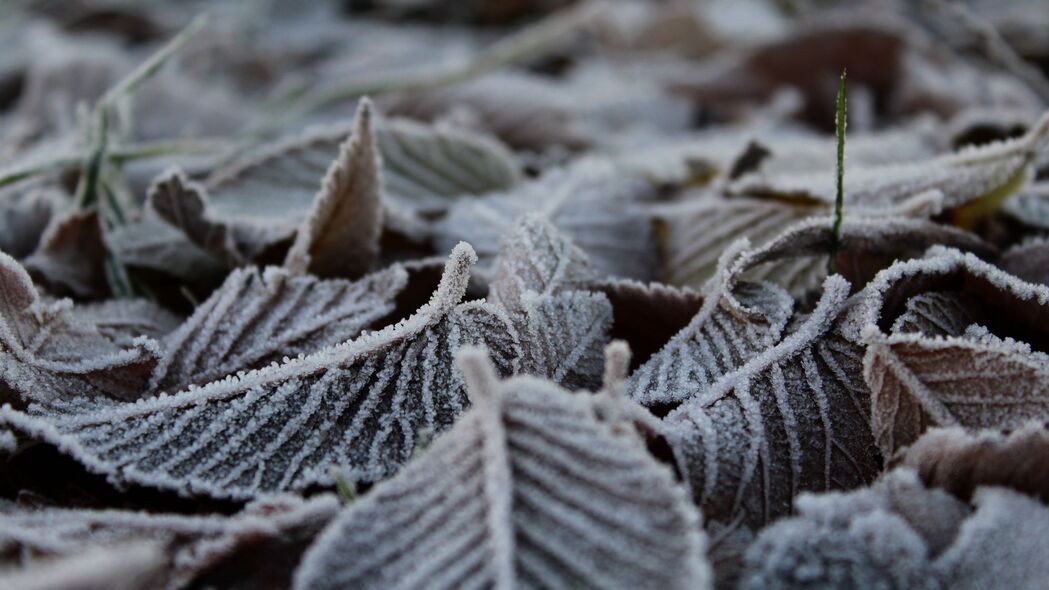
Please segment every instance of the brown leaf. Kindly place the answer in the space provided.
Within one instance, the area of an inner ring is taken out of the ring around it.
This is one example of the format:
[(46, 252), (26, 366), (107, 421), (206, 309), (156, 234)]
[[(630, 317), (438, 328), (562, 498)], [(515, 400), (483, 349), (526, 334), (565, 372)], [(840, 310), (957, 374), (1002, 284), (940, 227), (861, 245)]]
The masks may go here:
[(132, 400), (142, 395), (160, 352), (156, 341), (141, 337), (126, 348), (122, 345), (126, 340), (122, 337), (111, 338), (105, 335), (105, 328), (94, 324), (101, 318), (90, 310), (83, 318), (68, 299), (51, 303), (42, 300), (26, 271), (7, 255), (0, 254), (0, 382), (4, 402), (20, 406), (29, 400), (47, 402), (80, 396), (98, 399)]
[(379, 251), (379, 240), (382, 227), (382, 181), (380, 172), (381, 164), (372, 127), (372, 104), (365, 99), (359, 104), (353, 134), (341, 145), (338, 158), (329, 168), (310, 210), (298, 231), (283, 265), (295, 274), (307, 273), (328, 278), (357, 278), (369, 271)]
[(1007, 435), (997, 431), (982, 431), (971, 433), (960, 427), (931, 429), (894, 459), (893, 463), (915, 469), (927, 486), (943, 488), (962, 499), (969, 500), (976, 489), (982, 486), (1003, 486), (1036, 497), (1049, 505), (1049, 432), (1042, 424), (1030, 424)]
[(915, 441), (928, 427), (958, 425), (968, 428), (1015, 429), (1030, 419), (1049, 420), (1049, 358), (1044, 351), (1049, 338), (1049, 288), (1024, 282), (971, 255), (937, 247), (924, 259), (898, 263), (879, 274), (863, 293), (860, 334), (865, 347), (864, 377), (872, 392), (873, 426), (878, 443), (887, 457)]

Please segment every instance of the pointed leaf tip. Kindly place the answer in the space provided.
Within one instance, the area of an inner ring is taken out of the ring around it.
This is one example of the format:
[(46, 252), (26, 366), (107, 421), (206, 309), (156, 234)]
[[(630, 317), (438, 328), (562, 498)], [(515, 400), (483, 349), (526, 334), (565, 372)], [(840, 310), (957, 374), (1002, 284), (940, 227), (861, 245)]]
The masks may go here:
[(449, 308), (459, 303), (465, 295), (469, 282), (473, 265), (477, 262), (478, 258), (472, 246), (465, 242), (460, 242), (453, 249), (444, 267), (443, 273), (438, 286), (431, 299), (430, 305), (439, 308)]

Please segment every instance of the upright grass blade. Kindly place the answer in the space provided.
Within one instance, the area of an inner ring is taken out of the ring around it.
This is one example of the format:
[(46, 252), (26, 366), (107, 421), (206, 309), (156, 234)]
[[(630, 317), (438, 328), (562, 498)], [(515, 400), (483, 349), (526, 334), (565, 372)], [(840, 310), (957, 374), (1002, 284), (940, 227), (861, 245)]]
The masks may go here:
[(151, 78), (194, 36), (207, 24), (209, 16), (205, 13), (197, 17), (184, 29), (150, 57), (112, 87), (99, 99), (94, 108), (90, 146), (82, 165), (81, 176), (77, 188), (75, 201), (78, 209), (83, 210), (98, 201), (100, 180), (103, 167), (108, 160), (109, 128), (112, 111), (119, 100), (131, 93), (143, 83)]
[(844, 188), (843, 184), (844, 172), (846, 117), (847, 104), (846, 93), (846, 80), (847, 72), (843, 70), (840, 79), (837, 97), (836, 120), (837, 157), (836, 166), (836, 191), (834, 213), (833, 238), (834, 242), (828, 260), (828, 273), (833, 274), (834, 270), (834, 262), (840, 241), (843, 216), (844, 198)]

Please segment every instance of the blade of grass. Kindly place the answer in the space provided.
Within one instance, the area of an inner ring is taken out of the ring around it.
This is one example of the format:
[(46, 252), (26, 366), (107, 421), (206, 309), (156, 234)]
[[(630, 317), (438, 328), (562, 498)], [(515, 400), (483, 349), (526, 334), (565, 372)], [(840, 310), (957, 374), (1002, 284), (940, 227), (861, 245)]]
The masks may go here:
[(346, 479), (339, 468), (333, 465), (330, 470), (330, 472), (335, 482), (336, 492), (344, 504), (349, 504), (356, 500), (357, 496), (356, 488), (353, 483)]
[(98, 201), (99, 189), (98, 185), (102, 170), (108, 160), (109, 128), (112, 111), (119, 100), (131, 93), (143, 83), (153, 77), (181, 48), (207, 24), (209, 16), (205, 13), (195, 18), (191, 23), (167, 43), (111, 88), (99, 100), (94, 107), (92, 133), (89, 139), (90, 147), (82, 165), (81, 176), (76, 191), (75, 203), (78, 209), (83, 210)]
[[(227, 139), (217, 138), (204, 138), (181, 140), (163, 140), (128, 144), (112, 147), (107, 150), (109, 160), (118, 163), (176, 155), (189, 155), (218, 153), (232, 148), (235, 144)], [(58, 170), (72, 168), (82, 164), (88, 155), (88, 150), (73, 151), (14, 165), (6, 169), (0, 171), (0, 188), (4, 187), (35, 176)]]
[(834, 274), (834, 263), (841, 240), (841, 230), (843, 217), (844, 199), (844, 187), (843, 183), (844, 175), (846, 119), (847, 102), (846, 95), (846, 86), (847, 72), (843, 70), (840, 79), (837, 97), (836, 116), (836, 134), (837, 148), (836, 171), (836, 190), (834, 212), (833, 235), (833, 241), (828, 260), (828, 274)]

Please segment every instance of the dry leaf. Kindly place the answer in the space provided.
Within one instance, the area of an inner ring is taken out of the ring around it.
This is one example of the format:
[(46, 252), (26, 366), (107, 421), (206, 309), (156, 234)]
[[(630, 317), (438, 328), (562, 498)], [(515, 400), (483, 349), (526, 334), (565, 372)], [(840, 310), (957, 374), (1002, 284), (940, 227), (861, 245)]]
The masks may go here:
[(927, 427), (958, 425), (968, 428), (1013, 429), (1032, 419), (1049, 419), (1049, 401), (1045, 401), (1049, 378), (1049, 358), (1040, 348), (1046, 340), (1044, 326), (1049, 325), (1049, 288), (1022, 281), (973, 256), (948, 249), (935, 249), (924, 259), (898, 263), (879, 274), (863, 293), (861, 337), (867, 349), (864, 361), (864, 377), (872, 392), (872, 425), (879, 445), (886, 456), (914, 442)]
[(322, 277), (358, 278), (369, 270), (378, 254), (382, 220), (382, 180), (380, 174), (381, 162), (377, 153), (372, 126), (371, 102), (362, 100), (358, 109), (353, 132), (348, 140), (340, 146), (339, 156), (328, 170), (311, 208), (299, 229), (283, 265), (293, 273), (300, 274), (307, 272)]
[(1003, 486), (1039, 498), (1044, 502), (1049, 502), (1049, 473), (1044, 466), (1049, 459), (1049, 434), (1043, 425), (1033, 423), (1007, 435), (994, 431), (982, 431), (972, 434), (959, 427), (930, 430), (894, 459), (894, 463), (915, 469), (927, 486), (943, 488), (968, 501), (979, 486)]
[(9, 424), (61, 449), (91, 470), (105, 474), (111, 481), (136, 483), (191, 494), (242, 499), (273, 492), (301, 490), (315, 484), (331, 484), (330, 465), (340, 465), (349, 481), (376, 481), (388, 476), (413, 454), (420, 430), (438, 432), (448, 428), (468, 404), (460, 376), (450, 361), (459, 346), (484, 343), (493, 352), (501, 372), (513, 372), (521, 355), (514, 330), (503, 314), (484, 302), (462, 303), (474, 257), (469, 247), (463, 244), (452, 252), (439, 286), (428, 303), (400, 323), (309, 355), (176, 393), (117, 407), (80, 407), (63, 416), (21, 413), (5, 407), (0, 412)]
[(271, 267), (261, 271), (253, 267), (234, 270), (221, 287), (197, 308), (192, 316), (162, 342), (164, 352), (152, 377), (150, 387), (153, 392), (175, 392), (192, 385), (202, 385), (290, 358), (303, 356), (355, 339), (367, 328), (394, 311), (396, 299), (408, 285), (408, 272), (399, 265), (354, 281), (297, 276), (283, 269)]
[(29, 401), (47, 402), (68, 397), (79, 397), (124, 400), (137, 399), (143, 392), (160, 353), (158, 343), (148, 338), (137, 338), (128, 346), (124, 346), (127, 338), (106, 336), (107, 327), (93, 324), (100, 319), (93, 309), (82, 318), (70, 300), (51, 302), (42, 300), (26, 271), (11, 258), (0, 252), (0, 389), (4, 402), (20, 406)]

